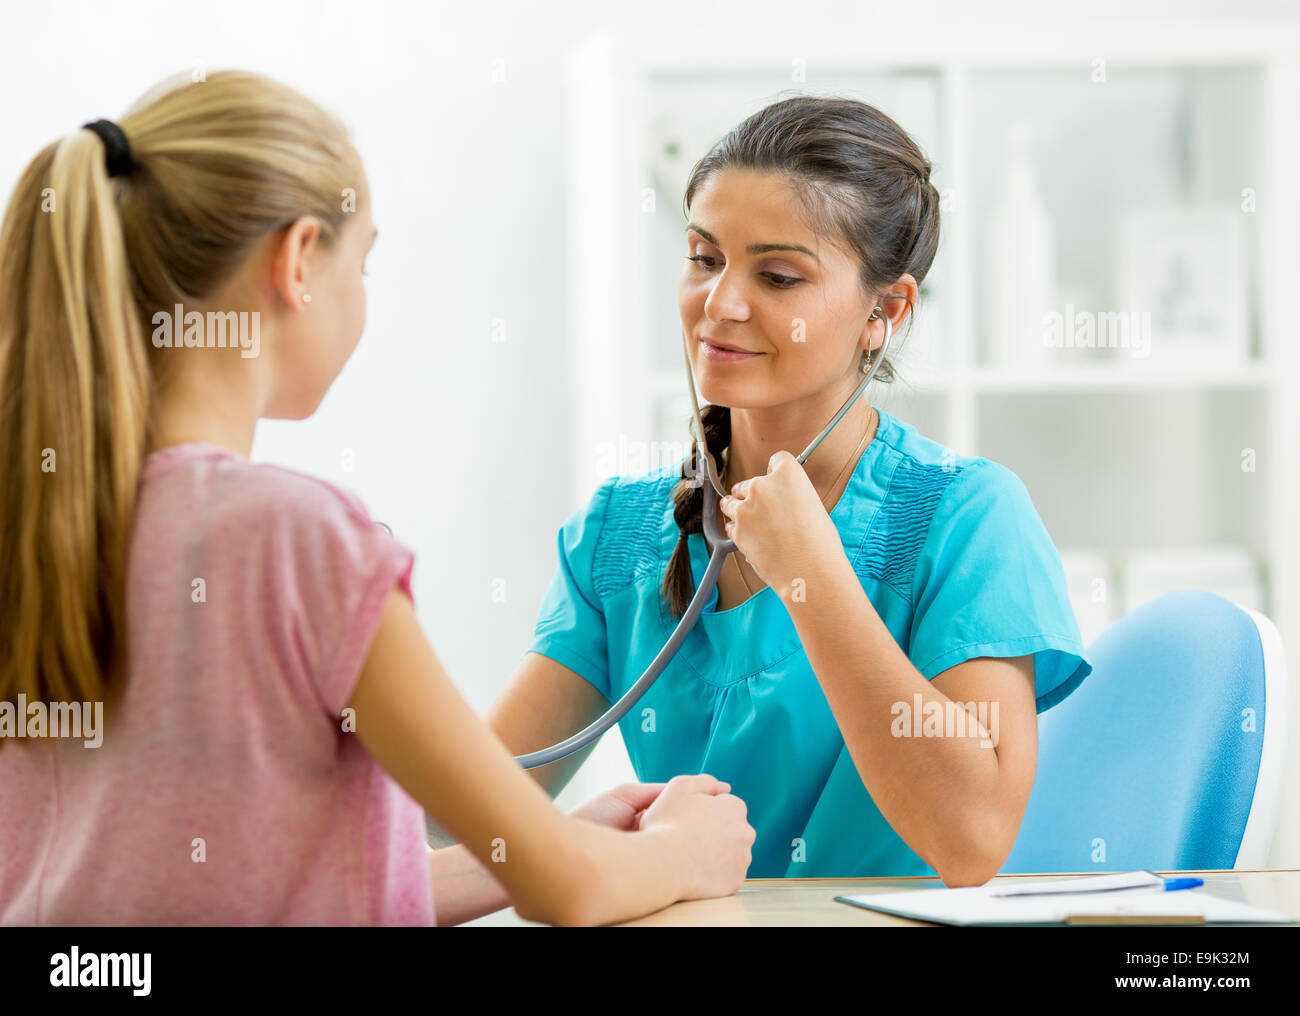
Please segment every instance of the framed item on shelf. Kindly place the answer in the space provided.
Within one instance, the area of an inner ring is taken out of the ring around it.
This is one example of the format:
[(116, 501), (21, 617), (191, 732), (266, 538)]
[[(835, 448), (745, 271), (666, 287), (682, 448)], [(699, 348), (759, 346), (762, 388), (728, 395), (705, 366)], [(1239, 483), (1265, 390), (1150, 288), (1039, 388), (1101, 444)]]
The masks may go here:
[(1177, 362), (1206, 357), (1214, 362), (1239, 363), (1248, 359), (1248, 312), (1245, 272), (1245, 241), (1240, 210), (1232, 205), (1197, 205), (1146, 206), (1125, 211), (1120, 224), (1119, 276), (1116, 288), (1120, 306), (1101, 318), (1109, 327), (1096, 336), (1097, 344), (1114, 346), (1120, 355)]

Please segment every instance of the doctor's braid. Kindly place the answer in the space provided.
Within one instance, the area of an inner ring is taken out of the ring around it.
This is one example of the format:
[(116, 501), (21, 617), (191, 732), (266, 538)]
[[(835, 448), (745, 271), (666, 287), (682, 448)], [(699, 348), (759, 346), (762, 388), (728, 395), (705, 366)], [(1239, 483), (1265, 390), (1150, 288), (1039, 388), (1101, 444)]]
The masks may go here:
[[(690, 175), (682, 203), (688, 216), (692, 197), (711, 175), (725, 168), (751, 169), (783, 176), (793, 189), (814, 231), (846, 247), (858, 260), (864, 294), (879, 294), (906, 273), (921, 286), (937, 254), (940, 232), (940, 194), (930, 179), (932, 166), (919, 147), (897, 123), (875, 107), (853, 99), (796, 95), (765, 107), (737, 125), (696, 164)], [(664, 603), (675, 618), (683, 615), (695, 589), (686, 538), (702, 531), (703, 490), (700, 481), (709, 482), (707, 476), (694, 476), (697, 460), (693, 441), (691, 455), (682, 462), (682, 480), (673, 488), (674, 518), (680, 532), (660, 588)], [(720, 471), (723, 453), (731, 439), (730, 408), (708, 404), (701, 413), (705, 442)], [(889, 384), (897, 377), (888, 355), (878, 365), (876, 380)], [(909, 326), (915, 310), (909, 298)]]
[[(693, 485), (689, 482), (679, 483), (674, 492), (675, 507), (674, 518), (681, 534), (676, 545), (666, 574), (666, 580), (674, 584), (668, 592), (670, 604), (683, 604), (675, 613), (682, 614), (693, 593), (693, 579), (687, 554), (686, 537), (703, 531), (703, 484), (710, 482), (706, 473), (701, 471), (698, 478), (703, 482)], [(709, 404), (701, 409), (701, 417), (707, 450), (712, 455), (720, 473), (722, 469), (722, 452), (729, 446), (731, 435), (730, 407)], [(683, 476), (685, 481), (692, 463), (698, 463), (697, 444), (693, 439), (690, 458), (683, 464)]]

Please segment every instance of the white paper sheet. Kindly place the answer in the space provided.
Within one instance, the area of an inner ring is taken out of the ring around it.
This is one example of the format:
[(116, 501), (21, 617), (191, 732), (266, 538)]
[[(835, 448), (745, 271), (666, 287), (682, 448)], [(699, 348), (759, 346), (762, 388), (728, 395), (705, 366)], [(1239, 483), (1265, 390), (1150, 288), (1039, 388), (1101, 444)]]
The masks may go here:
[[(941, 923), (961, 925), (1034, 924), (1062, 924), (1076, 921), (1089, 922), (1092, 918), (1113, 919), (1115, 923), (1130, 923), (1145, 917), (1159, 920), (1200, 918), (1209, 923), (1297, 923), (1285, 913), (1258, 908), (1209, 894), (1203, 887), (1165, 892), (1162, 879), (1149, 872), (1133, 872), (1009, 886), (992, 883), (984, 886), (954, 889), (927, 889), (837, 897), (842, 902), (900, 916)], [(1036, 892), (1040, 895), (994, 896), (1018, 890), (1022, 893)], [(1064, 890), (1050, 895), (1041, 895), (1045, 888)], [(1101, 892), (1079, 892), (1085, 888), (1114, 890)], [(1127, 881), (1131, 887), (1116, 890)]]

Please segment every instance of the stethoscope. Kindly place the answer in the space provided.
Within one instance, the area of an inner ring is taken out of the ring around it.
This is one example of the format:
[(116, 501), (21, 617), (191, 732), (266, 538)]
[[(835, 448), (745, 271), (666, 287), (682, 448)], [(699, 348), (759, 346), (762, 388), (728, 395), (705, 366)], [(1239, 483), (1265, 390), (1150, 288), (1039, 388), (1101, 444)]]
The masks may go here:
[[(516, 757), (516, 761), (525, 769), (533, 769), (562, 759), (584, 748), (596, 740), (621, 719), (654, 683), (678, 651), (697, 621), (717, 582), (726, 558), (736, 547), (733, 541), (717, 532), (716, 508), (718, 499), (728, 494), (722, 488), (712, 456), (708, 454), (686, 338), (683, 331), (683, 348), (686, 358), (687, 378), (691, 396), (693, 437), (698, 455), (695, 476), (700, 476), (698, 460), (702, 460), (709, 483), (703, 486), (703, 531), (708, 544), (713, 548), (705, 573), (686, 610), (665, 644), (635, 684), (600, 717), (587, 727), (565, 740), (547, 748)], [(853, 393), (828, 423), (796, 459), (802, 464), (848, 412), (872, 381), (887, 351), (892, 332), (891, 318), (884, 314), (885, 337), (874, 365)], [(882, 308), (878, 306), (872, 311), (871, 320), (882, 316)]]

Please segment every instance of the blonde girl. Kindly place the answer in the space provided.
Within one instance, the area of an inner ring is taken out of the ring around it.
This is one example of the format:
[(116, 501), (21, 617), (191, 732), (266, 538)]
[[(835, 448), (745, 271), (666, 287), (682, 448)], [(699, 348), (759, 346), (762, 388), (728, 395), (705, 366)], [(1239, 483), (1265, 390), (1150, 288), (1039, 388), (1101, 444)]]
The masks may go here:
[[(710, 775), (685, 775), (660, 784), (623, 787), (565, 816), (471, 710), (443, 671), (417, 623), (410, 596), (412, 554), (377, 525), (357, 499), (311, 476), (248, 461), (257, 420), (309, 417), (357, 344), (365, 322), (364, 261), (376, 235), (363, 165), (338, 121), (290, 88), (252, 73), (228, 72), (156, 88), (117, 123), (98, 122), (47, 145), (24, 170), (5, 215), (0, 251), (0, 458), (7, 472), (0, 513), (0, 917), (9, 924), (452, 924), (512, 903), (523, 917), (551, 923), (601, 923), (640, 915), (678, 900), (731, 894), (745, 875), (754, 835), (741, 801)], [(66, 736), (55, 722), (95, 703), (103, 706), (102, 742)], [(463, 844), (435, 852), (425, 846), (422, 808)]]

